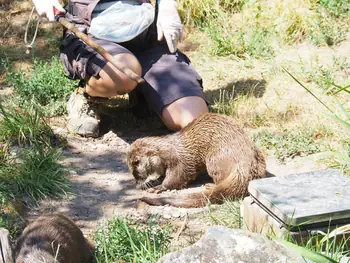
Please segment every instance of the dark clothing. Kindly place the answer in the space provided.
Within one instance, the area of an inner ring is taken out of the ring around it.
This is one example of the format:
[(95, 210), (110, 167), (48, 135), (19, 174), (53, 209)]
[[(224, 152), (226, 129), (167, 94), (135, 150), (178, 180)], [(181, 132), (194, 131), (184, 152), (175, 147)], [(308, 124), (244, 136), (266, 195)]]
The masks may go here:
[[(159, 115), (161, 115), (163, 109), (166, 105), (170, 104), (178, 99), (189, 96), (196, 96), (204, 98), (202, 83), (202, 79), (193, 68), (187, 56), (178, 51), (174, 54), (170, 53), (165, 41), (157, 42), (156, 20), (152, 25), (141, 34), (132, 40), (124, 43), (116, 43), (91, 37), (95, 41), (113, 56), (122, 53), (129, 53), (135, 55), (142, 67), (142, 76), (146, 83), (140, 84), (136, 87), (136, 93), (141, 94), (146, 100), (149, 107)], [(106, 60), (72, 33), (64, 31), (64, 39), (60, 47), (61, 53), (60, 57), (63, 63), (67, 76), (73, 79), (86, 79), (92, 76), (98, 77), (100, 71), (106, 64)], [(81, 30), (87, 33), (88, 25), (80, 25)]]

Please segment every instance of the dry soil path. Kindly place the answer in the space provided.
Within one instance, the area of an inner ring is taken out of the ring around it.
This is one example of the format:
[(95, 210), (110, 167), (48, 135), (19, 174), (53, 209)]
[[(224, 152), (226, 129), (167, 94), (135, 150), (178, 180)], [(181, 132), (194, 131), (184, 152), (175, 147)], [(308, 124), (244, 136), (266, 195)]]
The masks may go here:
[[(144, 122), (124, 130), (110, 131), (98, 139), (90, 139), (72, 135), (67, 135), (68, 144), (64, 151), (64, 158), (63, 162), (69, 169), (69, 176), (73, 184), (74, 194), (68, 198), (57, 200), (44, 200), (39, 207), (31, 209), (27, 215), (27, 219), (31, 220), (43, 213), (50, 212), (60, 212), (66, 214), (74, 220), (86, 235), (93, 233), (104, 218), (109, 219), (119, 215), (128, 215), (140, 220), (146, 220), (152, 215), (158, 215), (161, 219), (169, 221), (180, 227), (186, 215), (194, 215), (206, 209), (189, 209), (166, 207), (161, 207), (137, 206), (137, 200), (142, 194), (136, 187), (132, 176), (129, 172), (126, 162), (126, 153), (130, 143), (139, 137), (155, 134), (163, 134), (167, 132), (163, 127), (151, 124), (152, 130)], [(300, 158), (284, 165), (279, 164), (275, 158), (268, 157), (268, 171), (275, 175), (283, 175), (298, 172), (304, 172), (323, 168), (318, 164), (308, 159)], [(64, 133), (64, 129), (58, 127), (57, 132)], [(188, 191), (199, 190), (198, 184), (197, 186)], [(191, 222), (201, 229), (198, 222)]]

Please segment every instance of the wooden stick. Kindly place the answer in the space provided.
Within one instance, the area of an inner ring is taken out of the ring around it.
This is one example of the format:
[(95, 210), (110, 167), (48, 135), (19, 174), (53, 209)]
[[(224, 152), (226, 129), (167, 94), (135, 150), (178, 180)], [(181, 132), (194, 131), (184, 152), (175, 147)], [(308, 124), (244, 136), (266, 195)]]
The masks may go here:
[(0, 229), (0, 244), (1, 248), (0, 255), (0, 262), (3, 262), (3, 256), (5, 261), (4, 263), (14, 263), (12, 252), (12, 248), (11, 246), (9, 232), (7, 229), (1, 228)]
[(183, 223), (176, 235), (175, 238), (175, 239), (177, 242), (181, 234), (186, 227), (188, 219), (188, 215), (186, 212), (184, 221)]
[(81, 32), (71, 23), (67, 21), (68, 20), (61, 16), (58, 18), (58, 22), (66, 28), (75, 34), (78, 38), (82, 40), (91, 47), (103, 57), (108, 61), (114, 65), (118, 70), (122, 72), (129, 78), (140, 84), (144, 82), (144, 79), (140, 76), (138, 75), (130, 69), (122, 65), (118, 65), (118, 63), (112, 55), (111, 55), (103, 48), (95, 42), (93, 40), (89, 39), (87, 35)]

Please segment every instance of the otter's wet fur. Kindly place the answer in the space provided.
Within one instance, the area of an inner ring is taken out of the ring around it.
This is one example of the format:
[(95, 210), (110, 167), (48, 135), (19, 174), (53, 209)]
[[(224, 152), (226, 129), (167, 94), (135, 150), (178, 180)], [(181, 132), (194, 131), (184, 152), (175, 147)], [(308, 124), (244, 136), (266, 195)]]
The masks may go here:
[(48, 214), (39, 217), (25, 228), (17, 243), (15, 251), (15, 263), (36, 263), (40, 262), (51, 263), (88, 263), (93, 262), (92, 253), (94, 246), (92, 242), (85, 239), (80, 229), (71, 220), (64, 216), (59, 214)]
[(152, 205), (170, 205), (178, 207), (203, 207), (207, 202), (214, 203), (220, 203), (226, 198), (241, 197), (246, 196), (249, 182), (254, 179), (266, 177), (266, 162), (262, 153), (248, 137), (233, 118), (215, 113), (204, 113), (180, 131), (166, 136), (141, 138), (132, 143), (128, 152), (127, 159), (129, 169), (141, 189), (146, 189), (150, 188), (151, 192), (159, 193), (171, 189), (183, 189), (195, 180), (202, 171), (206, 171), (213, 180), (214, 184), (209, 184), (203, 192), (186, 194), (155, 195), (151, 197), (143, 196), (141, 200)]

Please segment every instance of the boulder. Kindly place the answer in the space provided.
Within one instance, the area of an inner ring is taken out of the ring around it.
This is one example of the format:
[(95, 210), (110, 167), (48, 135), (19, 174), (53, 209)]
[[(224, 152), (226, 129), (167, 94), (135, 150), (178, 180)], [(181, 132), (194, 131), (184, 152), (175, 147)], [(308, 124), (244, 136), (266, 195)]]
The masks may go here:
[(269, 240), (267, 237), (261, 234), (253, 233), (239, 229), (231, 229), (221, 226), (208, 227), (207, 232), (200, 240), (190, 247), (185, 248), (181, 251), (173, 252), (166, 255), (160, 259), (157, 263), (270, 263), (282, 263), (286, 262), (290, 263), (309, 262), (304, 259), (294, 254), (281, 245), (274, 241)]

